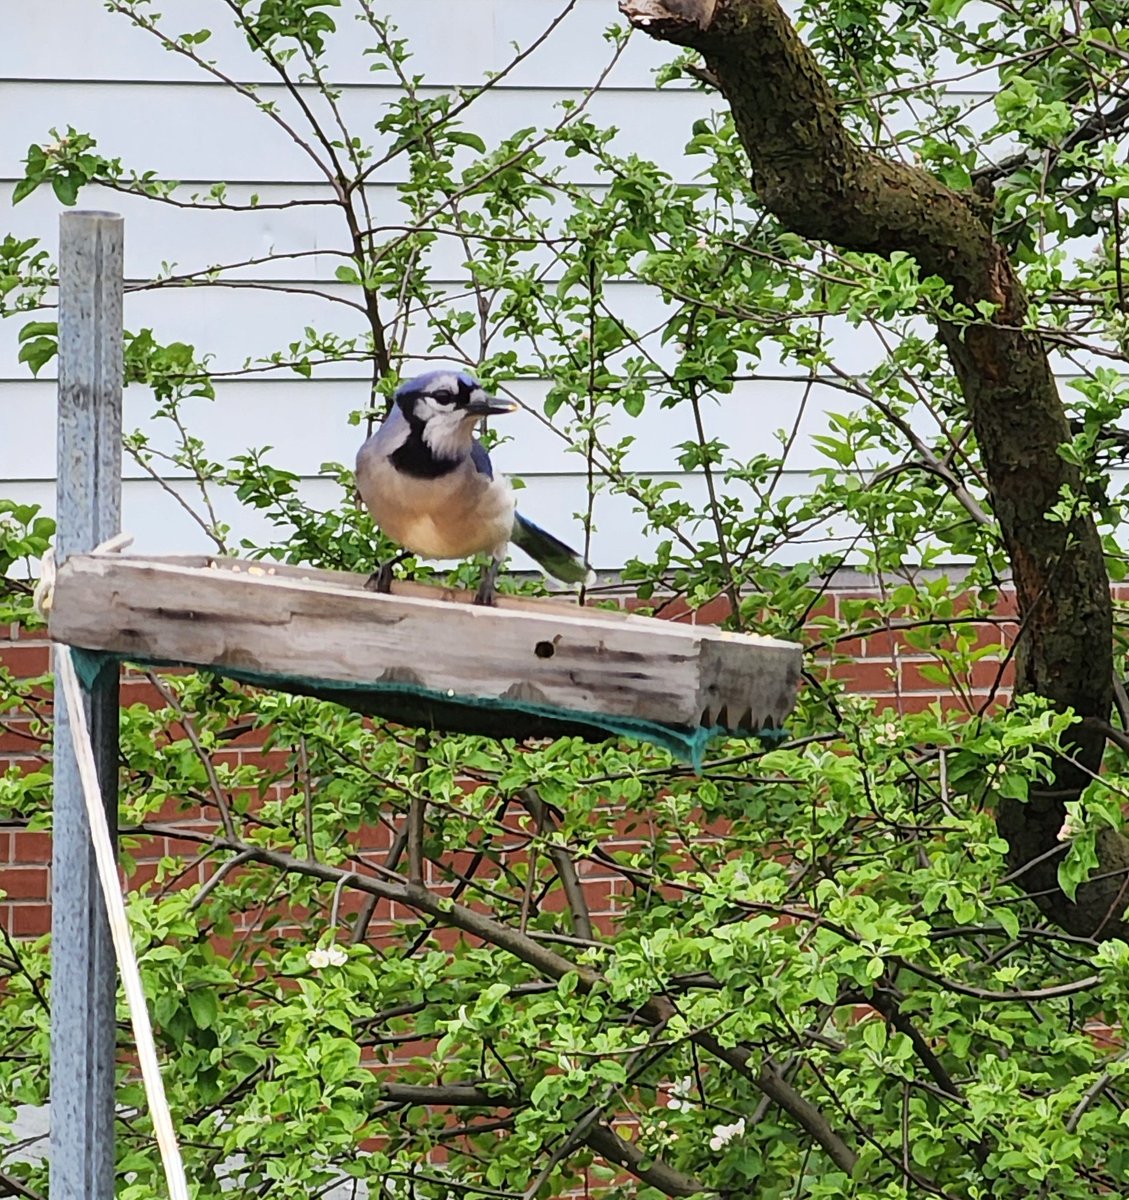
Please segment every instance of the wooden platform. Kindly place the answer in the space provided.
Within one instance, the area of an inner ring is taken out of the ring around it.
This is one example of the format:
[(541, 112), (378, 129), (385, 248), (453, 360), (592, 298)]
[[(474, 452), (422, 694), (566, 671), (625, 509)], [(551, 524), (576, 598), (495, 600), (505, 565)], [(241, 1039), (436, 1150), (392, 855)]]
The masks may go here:
[(793, 643), (547, 600), (500, 597), (497, 609), (475, 607), (468, 593), (414, 583), (396, 583), (388, 596), (364, 590), (365, 576), (242, 560), (202, 557), (149, 558), (102, 554), (70, 557), (58, 571), (48, 619), (53, 640), (142, 661), (200, 667), (283, 690), (326, 697), (407, 724), (509, 737), (552, 736), (571, 732), (602, 739), (610, 735), (600, 719), (649, 722), (684, 730), (716, 726), (752, 732), (779, 728), (794, 704), (801, 664), (801, 648)]

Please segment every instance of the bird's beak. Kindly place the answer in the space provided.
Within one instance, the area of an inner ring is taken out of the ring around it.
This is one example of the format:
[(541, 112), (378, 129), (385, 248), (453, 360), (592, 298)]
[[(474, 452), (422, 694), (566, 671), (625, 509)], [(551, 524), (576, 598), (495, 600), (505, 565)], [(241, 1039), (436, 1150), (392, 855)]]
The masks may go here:
[(518, 409), (519, 405), (509, 400), (485, 396), (478, 400), (471, 400), (466, 406), (464, 411), (468, 416), (481, 417), (511, 413)]

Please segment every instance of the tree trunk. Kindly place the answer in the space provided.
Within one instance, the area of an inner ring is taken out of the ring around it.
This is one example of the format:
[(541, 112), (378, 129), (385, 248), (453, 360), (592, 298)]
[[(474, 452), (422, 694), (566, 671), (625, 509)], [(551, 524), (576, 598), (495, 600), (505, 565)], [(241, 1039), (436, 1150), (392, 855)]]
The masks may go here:
[[(936, 274), (951, 285), (954, 300), (974, 311), (981, 300), (994, 305), (994, 317), (961, 327), (942, 323), (938, 331), (953, 366), (977, 438), (993, 507), (1010, 560), (1022, 626), (1016, 655), (1017, 693), (1034, 693), (1091, 720), (1075, 727), (1072, 756), (1082, 769), (1060, 761), (1054, 786), (1025, 803), (1001, 798), (996, 815), (1016, 869), (1054, 850), (1065, 813), (1064, 793), (1078, 794), (1101, 762), (1104, 740), (1100, 727), (1111, 714), (1113, 674), (1112, 611), (1100, 539), (1092, 517), (1081, 513), (1069, 525), (1044, 518), (1065, 489), (1081, 494), (1080, 474), (1056, 452), (1071, 435), (1041, 338), (1021, 330), (1027, 316), (1027, 300), (1008, 256), (991, 234), (979, 196), (954, 192), (924, 170), (893, 162), (859, 147), (840, 120), (833, 94), (814, 57), (799, 38), (776, 0), (621, 0), (620, 9), (636, 27), (659, 39), (695, 48), (730, 104), (761, 201), (790, 231), (852, 251), (911, 253), (924, 276)], [(1059, 855), (1053, 853), (1018, 877), (1047, 916), (1071, 933), (1126, 937), (1122, 875), (1084, 885), (1072, 903), (1057, 886)], [(1099, 847), (1101, 875), (1129, 865), (1129, 842), (1112, 832)]]

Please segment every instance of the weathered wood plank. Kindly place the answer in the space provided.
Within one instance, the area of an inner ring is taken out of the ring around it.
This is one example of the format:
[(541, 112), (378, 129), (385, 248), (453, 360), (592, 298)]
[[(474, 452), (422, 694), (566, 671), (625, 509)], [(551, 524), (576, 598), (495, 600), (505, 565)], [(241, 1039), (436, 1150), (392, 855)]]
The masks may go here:
[(798, 645), (549, 601), (508, 598), (495, 610), (462, 603), (451, 590), (399, 583), (389, 596), (364, 591), (364, 576), (227, 560), (157, 560), (103, 555), (71, 558), (57, 578), (50, 616), (51, 637), (81, 647), (152, 659), (349, 686), (407, 684), (437, 694), (497, 702), (524, 702), (571, 713), (636, 718), (687, 728), (719, 722), (751, 729), (780, 725), (793, 703), (801, 664)]
[[(321, 582), (350, 591), (366, 592), (366, 575), (267, 561), (254, 561), (214, 555), (170, 555), (166, 556), (144, 556), (147, 562), (176, 566), (225, 569), (260, 577), (264, 574), (271, 578)], [(590, 619), (615, 622), (641, 619), (621, 609), (586, 607), (582, 610), (568, 592), (562, 591), (548, 597), (527, 597), (496, 593), (496, 609), (544, 613), (557, 611), (574, 616), (581, 610)], [(391, 594), (403, 597), (437, 600), (449, 603), (472, 604), (475, 591), (404, 579), (397, 579), (392, 582)], [(664, 620), (661, 627), (686, 628)]]

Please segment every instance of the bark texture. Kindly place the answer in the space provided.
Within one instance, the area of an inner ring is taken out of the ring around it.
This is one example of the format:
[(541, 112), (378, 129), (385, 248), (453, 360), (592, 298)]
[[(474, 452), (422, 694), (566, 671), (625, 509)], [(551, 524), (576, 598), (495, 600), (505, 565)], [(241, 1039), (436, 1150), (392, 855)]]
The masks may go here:
[(1001, 799), (996, 816), (1022, 883), (1049, 918), (1074, 934), (1126, 937), (1123, 869), (1129, 867), (1129, 842), (1112, 832), (1099, 848), (1106, 877), (1082, 887), (1073, 903), (1057, 887), (1057, 841), (1070, 791), (1077, 794), (1100, 765), (1105, 738), (1096, 726), (1108, 719), (1112, 702), (1113, 663), (1111, 602), (1099, 535), (1088, 514), (1066, 525), (1044, 519), (1065, 488), (1081, 492), (1079, 473), (1056, 452), (1071, 436), (1042, 340), (1021, 330), (1028, 304), (1011, 262), (988, 228), (980, 197), (951, 190), (925, 171), (886, 159), (859, 146), (842, 123), (828, 82), (776, 0), (621, 0), (620, 9), (634, 26), (659, 39), (695, 48), (730, 105), (761, 201), (789, 230), (848, 250), (913, 254), (924, 275), (937, 275), (950, 283), (955, 300), (970, 307), (985, 299), (998, 307), (993, 321), (964, 328), (941, 324), (939, 330), (966, 402), (1013, 575), (1023, 625), (1016, 657), (1017, 692), (1037, 694), (1084, 717), (1070, 761), (1060, 763), (1053, 789), (1024, 803)]

